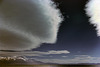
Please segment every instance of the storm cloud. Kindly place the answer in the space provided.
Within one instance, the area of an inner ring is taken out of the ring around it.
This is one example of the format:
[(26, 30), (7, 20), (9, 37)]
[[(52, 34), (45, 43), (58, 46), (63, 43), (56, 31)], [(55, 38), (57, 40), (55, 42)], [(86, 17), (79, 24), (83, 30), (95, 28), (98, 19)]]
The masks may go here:
[(55, 43), (57, 39), (57, 34), (60, 24), (61, 23), (63, 19), (62, 20), (62, 16), (59, 10), (59, 9), (56, 8), (56, 6), (53, 1), (49, 0), (3, 0), (1, 1), (0, 2), (0, 50), (28, 50), (30, 49), (39, 47), (42, 43)]

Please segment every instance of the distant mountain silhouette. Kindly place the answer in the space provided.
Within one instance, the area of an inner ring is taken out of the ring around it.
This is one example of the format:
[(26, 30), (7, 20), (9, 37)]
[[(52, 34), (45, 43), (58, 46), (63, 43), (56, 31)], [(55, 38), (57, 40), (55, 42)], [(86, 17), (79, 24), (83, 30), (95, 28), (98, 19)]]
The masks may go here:
[(40, 64), (44, 64), (42, 62), (34, 60), (35, 59), (25, 59), (22, 57), (12, 58), (14, 57), (1, 57), (0, 60), (0, 65), (11, 65), (15, 64), (22, 65), (31, 65)]

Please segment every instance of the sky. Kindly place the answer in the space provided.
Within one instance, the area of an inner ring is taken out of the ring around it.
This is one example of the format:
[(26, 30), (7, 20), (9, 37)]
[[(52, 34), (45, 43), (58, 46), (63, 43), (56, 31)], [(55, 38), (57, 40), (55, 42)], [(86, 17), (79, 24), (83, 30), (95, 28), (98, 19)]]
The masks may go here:
[[(33, 48), (33, 52), (35, 50), (44, 51), (57, 50), (55, 51), (66, 50), (70, 52), (70, 53), (61, 54), (57, 55), (51, 55), (43, 57), (40, 58), (50, 59), (52, 58), (60, 61), (58, 62), (63, 63), (63, 62), (66, 63), (70, 62), (75, 63), (100, 63), (100, 61), (96, 59), (100, 59), (100, 51), (99, 53), (100, 49), (100, 40), (98, 36), (97, 35), (95, 28), (92, 24), (89, 23), (89, 18), (86, 14), (85, 9), (85, 4), (86, 4), (88, 0), (55, 0), (58, 5), (59, 5), (58, 7), (61, 11), (64, 17), (64, 21), (61, 24), (58, 34), (58, 38), (57, 43), (53, 44), (44, 44), (39, 47), (40, 48), (34, 49)], [(52, 63), (55, 60), (51, 60)], [(92, 58), (87, 58), (90, 57)], [(62, 58), (62, 61), (59, 60), (61, 60)], [(47, 61), (46, 59), (45, 62)], [(82, 59), (83, 57), (83, 61)]]
[[(59, 28), (58, 35), (57, 34), (57, 39), (56, 43), (52, 44), (48, 44), (44, 42), (43, 43), (43, 44), (36, 48), (29, 50), (28, 50), (21, 52), (20, 51), (18, 52), (9, 51), (7, 52), (5, 51), (8, 56), (10, 55), (25, 56), (30, 59), (34, 59), (34, 60), (46, 63), (52, 63), (63, 64), (67, 64), (84, 63), (100, 63), (100, 39), (97, 35), (95, 28), (93, 25), (94, 24), (90, 24), (89, 19), (90, 18), (86, 15), (85, 6), (88, 0), (54, 0), (57, 5), (58, 5), (58, 10), (59, 8), (61, 12), (64, 18), (64, 19)], [(2, 50), (0, 56), (5, 55), (5, 53), (2, 53)], [(53, 14), (52, 15), (53, 17)]]

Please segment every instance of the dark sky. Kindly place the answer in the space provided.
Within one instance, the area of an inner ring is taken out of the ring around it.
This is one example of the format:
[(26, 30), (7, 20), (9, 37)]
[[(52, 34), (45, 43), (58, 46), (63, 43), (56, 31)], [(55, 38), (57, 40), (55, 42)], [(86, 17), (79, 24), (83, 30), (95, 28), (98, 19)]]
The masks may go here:
[(73, 57), (75, 55), (88, 55), (98, 57), (100, 56), (99, 51), (100, 51), (99, 48), (100, 46), (99, 45), (100, 41), (99, 43), (100, 40), (96, 33), (95, 27), (89, 23), (89, 17), (86, 16), (85, 12), (84, 8), (85, 10), (85, 5), (87, 1), (88, 0), (55, 0), (56, 3), (59, 4), (58, 8), (60, 9), (64, 17), (64, 19), (63, 23), (62, 23), (58, 33), (58, 39), (56, 44), (44, 44), (38, 48), (33, 50), (37, 50), (45, 51), (52, 50), (66, 50), (70, 51), (70, 55), (69, 53), (68, 56)]
[(48, 63), (63, 63), (61, 64), (66, 63), (64, 64), (69, 63), (100, 63), (100, 39), (97, 35), (95, 28), (91, 23), (90, 25), (89, 18), (86, 14), (85, 10), (85, 6), (88, 0), (54, 0), (55, 2), (58, 6), (57, 8), (60, 9), (61, 12), (63, 17), (64, 17), (64, 19), (60, 26), (57, 38), (57, 42), (54, 44), (45, 44), (45, 43), (43, 44), (39, 47), (35, 49), (23, 51), (22, 52), (3, 50), (0, 51), (1, 52), (0, 56), (1, 54), (1, 57), (3, 53), (1, 51), (6, 52), (7, 52), (8, 55), (21, 54), (19, 55), (25, 56), (29, 58), (33, 59), (37, 61), (40, 61)]

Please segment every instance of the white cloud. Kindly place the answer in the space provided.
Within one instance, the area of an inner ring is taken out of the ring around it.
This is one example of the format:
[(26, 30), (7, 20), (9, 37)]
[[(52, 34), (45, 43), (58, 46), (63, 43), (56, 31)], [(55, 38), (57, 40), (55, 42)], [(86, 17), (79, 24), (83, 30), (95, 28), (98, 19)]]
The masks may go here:
[(96, 28), (98, 36), (100, 36), (100, 0), (89, 0), (87, 4), (86, 5), (86, 9), (85, 7), (86, 13), (90, 18), (90, 23), (94, 25), (95, 27), (96, 25)]
[(33, 48), (36, 48), (40, 46), (40, 44), (45, 43), (55, 43), (57, 39), (57, 34), (60, 24), (62, 20), (60, 11), (56, 7), (56, 6), (52, 0), (3, 0), (1, 1), (0, 2), (0, 49), (3, 50), (29, 50)]
[(68, 59), (58, 59), (60, 58), (56, 59), (50, 59), (52, 58), (48, 59), (43, 59), (33, 58), (36, 60), (46, 63), (51, 63), (64, 64), (70, 64), (83, 63), (100, 63), (100, 57), (93, 57), (86, 55), (78, 55), (76, 56), (72, 59), (66, 58)]

